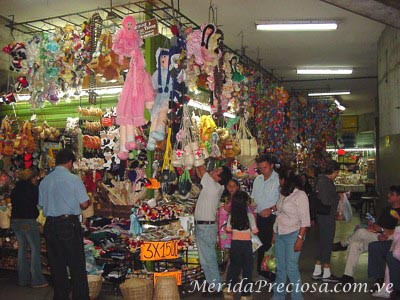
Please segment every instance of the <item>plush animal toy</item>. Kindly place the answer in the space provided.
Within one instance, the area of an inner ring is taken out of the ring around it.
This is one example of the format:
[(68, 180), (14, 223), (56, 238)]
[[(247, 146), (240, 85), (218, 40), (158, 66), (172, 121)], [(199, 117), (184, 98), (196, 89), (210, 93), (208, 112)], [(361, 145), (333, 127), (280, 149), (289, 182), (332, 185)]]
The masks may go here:
[(26, 55), (26, 48), (24, 43), (20, 43), (19, 42), (15, 43), (11, 43), (6, 46), (2, 49), (2, 53), (3, 52), (10, 55), (11, 57), (10, 68), (9, 66), (10, 71), (22, 72), (20, 71), (26, 72), (28, 67), (26, 61), (27, 56)]
[(122, 23), (123, 27), (118, 31), (115, 37), (112, 49), (115, 53), (119, 55), (119, 60), (122, 61), (124, 56), (131, 57), (130, 64), (130, 68), (125, 81), (119, 100), (117, 107), (117, 117), (116, 122), (120, 127), (120, 150), (118, 157), (123, 160), (128, 159), (128, 151), (136, 147), (134, 129), (135, 126), (141, 126), (145, 124), (144, 112), (145, 106), (149, 108), (153, 105), (154, 91), (151, 82), (150, 76), (145, 70), (145, 63), (143, 55), (140, 50), (140, 46), (144, 43), (135, 29), (135, 20), (132, 16), (128, 16), (123, 19)]
[(157, 68), (152, 77), (153, 88), (157, 93), (151, 112), (151, 124), (149, 137), (147, 147), (148, 150), (153, 151), (156, 145), (156, 142), (164, 140), (165, 136), (165, 128), (169, 106), (170, 94), (172, 90), (172, 80), (169, 68), (170, 63), (171, 63), (168, 49), (158, 48), (156, 52)]

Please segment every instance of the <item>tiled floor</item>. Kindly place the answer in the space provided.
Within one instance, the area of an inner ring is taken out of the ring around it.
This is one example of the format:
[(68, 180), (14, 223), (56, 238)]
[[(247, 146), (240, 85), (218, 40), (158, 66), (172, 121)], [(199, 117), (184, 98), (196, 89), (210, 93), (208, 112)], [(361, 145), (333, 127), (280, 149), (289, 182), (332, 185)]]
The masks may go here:
[[(0, 299), (25, 300), (25, 299), (34, 300), (52, 300), (53, 291), (51, 287), (38, 289), (34, 289), (25, 287), (18, 287), (16, 284), (16, 274), (13, 272), (6, 272), (2, 271), (0, 274)], [(316, 244), (315, 231), (313, 228), (309, 232), (308, 237), (305, 243), (300, 259), (300, 270), (303, 282), (312, 284), (311, 275), (314, 264), (314, 249)], [(365, 299), (377, 299), (370, 296), (369, 293), (356, 293), (352, 292), (344, 293), (345, 292), (337, 293), (323, 292), (325, 293), (304, 293), (304, 299), (323, 299), (327, 300), (336, 299), (350, 300)], [(335, 252), (332, 257), (332, 270), (335, 275), (341, 276), (343, 272), (346, 258), (347, 252)], [(352, 223), (337, 222), (336, 241), (351, 233), (354, 227), (361, 220), (354, 217)], [(367, 254), (363, 254), (360, 258), (358, 267), (356, 271), (355, 278), (357, 282), (367, 282)], [(122, 299), (122, 297), (113, 295), (110, 286), (103, 286), (102, 292), (96, 300), (111, 300)], [(272, 294), (263, 288), (260, 293), (254, 293), (254, 300), (268, 299), (272, 299)], [(197, 299), (203, 299), (198, 292), (197, 294), (190, 294), (182, 295), (182, 299), (194, 300)], [(329, 285), (328, 290), (334, 287)], [(239, 294), (235, 299), (240, 299)], [(214, 299), (223, 299), (222, 297)]]

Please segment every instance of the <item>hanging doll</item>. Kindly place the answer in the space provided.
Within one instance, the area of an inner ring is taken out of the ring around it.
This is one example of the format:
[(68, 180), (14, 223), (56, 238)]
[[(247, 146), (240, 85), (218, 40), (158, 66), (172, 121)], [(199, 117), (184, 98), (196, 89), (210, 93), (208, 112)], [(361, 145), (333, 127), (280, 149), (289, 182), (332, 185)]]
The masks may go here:
[(147, 146), (147, 150), (154, 151), (156, 142), (164, 140), (165, 136), (165, 128), (169, 106), (170, 94), (172, 90), (172, 80), (169, 67), (171, 62), (170, 60), (169, 49), (159, 48), (156, 50), (157, 68), (152, 77), (153, 87), (157, 94), (154, 103), (154, 105), (151, 111), (151, 124), (149, 138)]
[(123, 160), (128, 159), (128, 151), (136, 147), (134, 129), (135, 126), (141, 126), (145, 124), (144, 111), (145, 107), (150, 108), (153, 102), (154, 96), (154, 91), (151, 82), (150, 76), (145, 70), (145, 61), (139, 47), (144, 43), (135, 29), (135, 19), (131, 16), (126, 16), (122, 22), (122, 27), (117, 33), (115, 37), (112, 49), (115, 53), (119, 55), (119, 61), (122, 61), (125, 56), (131, 57), (129, 70), (118, 102), (116, 123), (120, 126), (120, 150), (118, 157)]

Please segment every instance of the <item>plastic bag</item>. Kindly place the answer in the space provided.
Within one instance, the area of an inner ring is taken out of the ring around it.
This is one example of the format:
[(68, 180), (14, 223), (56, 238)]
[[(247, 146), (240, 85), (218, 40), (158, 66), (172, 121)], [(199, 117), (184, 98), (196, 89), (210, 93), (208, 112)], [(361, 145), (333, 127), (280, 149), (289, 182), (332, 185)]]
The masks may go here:
[(348, 199), (346, 193), (343, 198), (343, 216), (345, 221), (347, 222), (351, 222), (352, 218), (352, 208), (350, 203)]
[(257, 235), (252, 234), (251, 236), (252, 246), (253, 252), (256, 252), (263, 244), (260, 239)]
[(275, 245), (273, 244), (269, 250), (265, 252), (264, 257), (261, 263), (261, 271), (265, 271), (274, 272), (276, 271), (276, 260), (274, 252)]
[(351, 222), (352, 218), (352, 210), (351, 205), (345, 193), (341, 193), (337, 212), (336, 216), (336, 220), (338, 221), (342, 221)]

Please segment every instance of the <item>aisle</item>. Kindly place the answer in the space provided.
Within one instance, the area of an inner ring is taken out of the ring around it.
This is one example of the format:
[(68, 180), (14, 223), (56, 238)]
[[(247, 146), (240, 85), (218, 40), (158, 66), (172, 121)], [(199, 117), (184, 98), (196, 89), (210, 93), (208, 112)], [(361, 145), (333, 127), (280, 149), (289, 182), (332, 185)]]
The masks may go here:
[[(0, 299), (25, 300), (25, 299), (34, 300), (51, 300), (53, 295), (52, 288), (35, 289), (24, 287), (18, 287), (16, 284), (16, 272), (10, 272), (0, 271)], [(311, 228), (300, 259), (300, 269), (302, 276), (302, 280), (306, 283), (314, 283), (311, 279), (311, 274), (313, 270), (316, 239), (315, 229)], [(345, 300), (370, 299), (377, 299), (372, 297), (367, 293), (342, 293), (337, 294), (329, 293), (320, 294), (314, 293), (308, 293), (304, 295), (304, 299), (319, 299), (323, 298), (326, 300), (341, 299)], [(342, 275), (344, 268), (347, 252), (335, 252), (332, 257), (332, 269), (334, 274), (338, 276)], [(338, 222), (335, 241), (346, 236), (351, 233), (355, 225), (359, 222), (359, 218), (354, 218), (352, 222), (348, 224), (343, 222)], [(359, 265), (356, 271), (355, 276), (356, 282), (367, 282), (367, 265), (368, 259), (367, 254), (363, 254), (360, 258)], [(101, 295), (97, 300), (119, 300), (123, 297), (112, 295), (110, 286), (106, 286), (103, 290)], [(254, 294), (254, 300), (271, 299), (273, 295), (262, 289), (262, 293)], [(193, 300), (198, 299), (212, 299), (214, 298), (202, 298), (200, 294), (192, 294), (181, 298), (184, 299)], [(222, 297), (214, 299), (224, 299)], [(239, 296), (234, 299), (239, 299)], [(109, 291), (105, 291), (105, 288)]]

